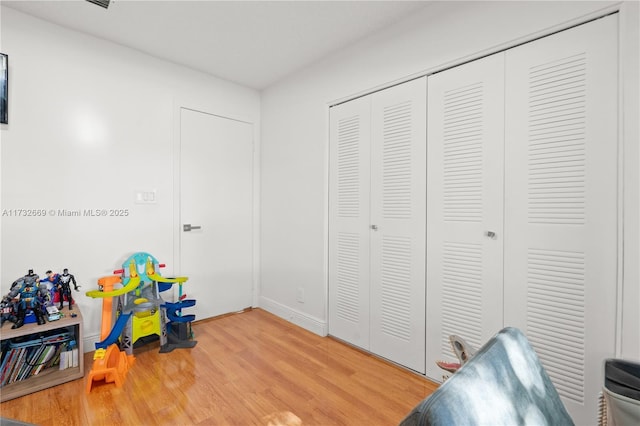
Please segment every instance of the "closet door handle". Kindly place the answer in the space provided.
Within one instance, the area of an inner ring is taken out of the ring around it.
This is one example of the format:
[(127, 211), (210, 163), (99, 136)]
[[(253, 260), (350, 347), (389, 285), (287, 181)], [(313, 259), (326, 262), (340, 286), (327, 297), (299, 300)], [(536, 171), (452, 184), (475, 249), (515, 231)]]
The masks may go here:
[(371, 229), (375, 231), (379, 230), (378, 229), (378, 226), (376, 225), (371, 225)]
[(486, 231), (485, 235), (489, 238), (494, 240), (497, 239), (497, 236), (495, 232), (491, 231)]

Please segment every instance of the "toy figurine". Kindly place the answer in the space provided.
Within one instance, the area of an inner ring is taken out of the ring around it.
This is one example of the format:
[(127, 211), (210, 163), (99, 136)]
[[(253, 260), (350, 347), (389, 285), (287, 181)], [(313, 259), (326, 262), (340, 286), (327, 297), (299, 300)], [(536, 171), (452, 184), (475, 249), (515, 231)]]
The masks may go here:
[(75, 290), (78, 291), (78, 286), (73, 275), (69, 273), (67, 268), (65, 268), (62, 275), (59, 276), (58, 286), (59, 302), (60, 304), (58, 308), (61, 311), (63, 307), (64, 296), (67, 296), (69, 310), (72, 310), (73, 299), (70, 284), (73, 284)]
[(13, 299), (19, 298), (17, 302), (17, 311), (15, 324), (12, 327), (13, 329), (23, 327), (27, 310), (32, 310), (37, 320), (38, 326), (45, 323), (44, 315), (40, 300), (39, 276), (33, 273), (33, 270), (29, 270), (28, 274), (13, 283), (9, 296)]
[(51, 271), (52, 270), (47, 270), (45, 274), (46, 274), (46, 278), (43, 279), (39, 282), (45, 284), (49, 293), (49, 300), (48, 305), (53, 304), (54, 300), (54, 295), (58, 292), (58, 288), (60, 279), (60, 275)]
[[(38, 283), (39, 281), (39, 275), (34, 273), (33, 269), (29, 269), (27, 274), (25, 276), (21, 278), (24, 282), (29, 283), (34, 285)], [(20, 280), (15, 280), (17, 281), (21, 280), (19, 279)]]
[[(1, 311), (0, 326), (2, 326), (7, 320), (15, 324), (17, 322), (18, 302), (17, 298), (21, 288), (24, 282), (24, 276), (13, 282), (10, 289), (9, 293), (3, 297), (0, 303), (0, 313)], [(31, 274), (34, 272), (30, 269), (29, 273)]]
[(47, 307), (51, 304), (51, 295), (50, 291), (45, 283), (40, 282), (39, 287), (38, 295), (38, 299), (40, 303), (42, 311), (45, 312)]
[(14, 323), (17, 321), (16, 313), (17, 309), (16, 304), (9, 295), (5, 295), (0, 302), (0, 327), (7, 321)]

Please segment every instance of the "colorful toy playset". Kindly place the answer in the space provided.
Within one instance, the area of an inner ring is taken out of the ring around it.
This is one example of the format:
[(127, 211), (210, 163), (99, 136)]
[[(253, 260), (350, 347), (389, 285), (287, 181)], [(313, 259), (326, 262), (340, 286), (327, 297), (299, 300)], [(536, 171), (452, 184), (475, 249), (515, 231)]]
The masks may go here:
[[(185, 277), (168, 278), (161, 276), (159, 269), (165, 266), (159, 263), (156, 258), (147, 253), (140, 252), (132, 255), (124, 262), (121, 269), (114, 271), (115, 275), (104, 277), (98, 280), (99, 289), (87, 292), (86, 296), (103, 299), (101, 334), (101, 341), (96, 343), (93, 368), (89, 374), (86, 392), (90, 392), (93, 382), (101, 380), (121, 386), (127, 371), (134, 362), (133, 349), (136, 342), (145, 343), (145, 338), (158, 336), (160, 342), (160, 353), (169, 352), (177, 348), (191, 348), (196, 345), (190, 323), (195, 319), (195, 315), (183, 315), (182, 310), (195, 305), (195, 300), (185, 300), (182, 287), (189, 278)], [(179, 285), (178, 302), (166, 302), (161, 298), (160, 293), (170, 289), (176, 284)]]

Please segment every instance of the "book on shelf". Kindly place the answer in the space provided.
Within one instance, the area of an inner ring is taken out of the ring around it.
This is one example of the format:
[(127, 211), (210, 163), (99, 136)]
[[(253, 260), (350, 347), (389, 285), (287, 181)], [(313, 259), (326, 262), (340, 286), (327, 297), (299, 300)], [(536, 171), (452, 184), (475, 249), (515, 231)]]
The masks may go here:
[(14, 365), (19, 352), (16, 348), (11, 348), (5, 356), (5, 361), (3, 364), (1, 374), (0, 373), (1, 380), (0, 384), (3, 386), (8, 383)]
[(43, 346), (41, 351), (36, 360), (30, 373), (31, 376), (36, 375), (39, 370), (43, 364), (45, 358), (48, 350), (50, 348), (47, 346)]
[(75, 346), (74, 333), (60, 329), (47, 332), (28, 335), (15, 338), (2, 343), (2, 359), (0, 363), (0, 387), (19, 381), (27, 379), (45, 369), (56, 365), (62, 353), (69, 352), (64, 359), (64, 368), (73, 365), (73, 357), (72, 350)]
[(68, 347), (66, 351), (64, 352), (65, 356), (64, 364), (64, 368), (63, 367), (63, 361), (60, 362), (60, 369), (62, 369), (78, 367), (78, 349), (75, 347)]
[(79, 366), (79, 351), (77, 347), (74, 347), (73, 351), (72, 349), (72, 365), (71, 367), (75, 368)]
[(41, 344), (40, 346), (36, 346), (30, 347), (25, 348), (25, 352), (24, 361), (20, 367), (18, 374), (15, 381), (20, 381), (29, 375), (33, 366), (35, 360), (34, 359), (41, 351), (43, 347)]
[(60, 353), (59, 362), (59, 370), (63, 370), (67, 368), (67, 361), (68, 363), (67, 356), (67, 351), (64, 351)]
[(44, 355), (42, 359), (33, 374), (33, 375), (37, 375), (40, 371), (48, 367), (48, 364), (55, 354), (57, 349), (58, 348), (54, 345), (49, 345), (51, 346), (47, 346), (44, 352)]
[(15, 382), (19, 372), (22, 365), (25, 353), (25, 349), (26, 348), (22, 347), (18, 349), (18, 356), (14, 364), (9, 381), (8, 383), (12, 383)]

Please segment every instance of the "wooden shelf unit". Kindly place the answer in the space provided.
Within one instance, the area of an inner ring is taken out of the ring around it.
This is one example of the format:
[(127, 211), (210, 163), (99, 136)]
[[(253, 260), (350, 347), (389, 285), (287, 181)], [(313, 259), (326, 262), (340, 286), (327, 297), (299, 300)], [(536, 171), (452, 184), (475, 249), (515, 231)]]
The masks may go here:
[[(35, 323), (26, 324), (18, 329), (11, 329), (11, 322), (6, 322), (0, 330), (0, 337), (2, 341), (32, 334), (36, 334), (58, 329), (72, 329), (78, 350), (78, 366), (63, 370), (59, 370), (55, 367), (44, 370), (37, 375), (23, 380), (6, 385), (0, 388), (0, 402), (2, 402), (32, 393), (70, 381), (84, 378), (84, 363), (82, 315), (78, 306), (74, 305), (74, 309), (70, 312), (66, 306), (61, 312), (64, 316), (58, 320), (39, 325)], [(72, 313), (77, 315), (71, 318)]]

